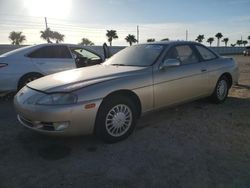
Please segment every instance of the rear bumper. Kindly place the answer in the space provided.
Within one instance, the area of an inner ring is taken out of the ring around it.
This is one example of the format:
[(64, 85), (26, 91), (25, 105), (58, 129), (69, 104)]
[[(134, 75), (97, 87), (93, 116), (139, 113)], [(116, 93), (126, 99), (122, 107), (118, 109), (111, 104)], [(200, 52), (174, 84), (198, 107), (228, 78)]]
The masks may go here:
[(250, 55), (250, 51), (245, 51), (244, 50), (243, 55)]
[(233, 72), (232, 77), (232, 85), (238, 85), (238, 84), (240, 73), (238, 65), (237, 66)]

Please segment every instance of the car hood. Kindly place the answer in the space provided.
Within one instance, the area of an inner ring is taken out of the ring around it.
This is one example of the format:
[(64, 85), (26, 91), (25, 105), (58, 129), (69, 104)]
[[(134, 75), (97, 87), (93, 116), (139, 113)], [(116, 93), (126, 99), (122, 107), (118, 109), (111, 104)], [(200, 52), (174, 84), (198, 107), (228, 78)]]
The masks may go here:
[(147, 68), (143, 67), (122, 66), (100, 65), (96, 65), (94, 66), (86, 67), (58, 73), (43, 77), (27, 84), (27, 86), (33, 89), (41, 91), (46, 93), (57, 92), (68, 92), (94, 84), (105, 81), (124, 77), (136, 74), (142, 70)]

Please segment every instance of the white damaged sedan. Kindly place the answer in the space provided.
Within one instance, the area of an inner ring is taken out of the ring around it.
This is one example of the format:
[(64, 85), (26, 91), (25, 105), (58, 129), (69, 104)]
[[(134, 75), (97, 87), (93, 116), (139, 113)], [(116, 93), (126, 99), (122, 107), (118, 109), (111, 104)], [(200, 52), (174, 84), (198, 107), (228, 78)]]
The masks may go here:
[(99, 64), (103, 62), (104, 58), (103, 56), (98, 54), (94, 51), (88, 47), (79, 45), (69, 44), (40, 44), (36, 45), (24, 47), (8, 52), (4, 54), (0, 55), (0, 95), (5, 93), (14, 92), (20, 89), (24, 86), (29, 82), (44, 76), (55, 73), (63, 71), (91, 65)]

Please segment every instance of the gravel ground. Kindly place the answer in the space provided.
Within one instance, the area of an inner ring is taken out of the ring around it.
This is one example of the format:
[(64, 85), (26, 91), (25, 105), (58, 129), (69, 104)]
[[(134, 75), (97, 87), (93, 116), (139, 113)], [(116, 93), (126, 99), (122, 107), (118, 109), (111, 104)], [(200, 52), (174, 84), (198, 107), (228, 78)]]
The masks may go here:
[(211, 104), (206, 99), (155, 112), (144, 117), (140, 121), (134, 134), (124, 141), (113, 145), (105, 144), (90, 136), (71, 138), (53, 138), (39, 135), (19, 125), (17, 121), (11, 100), (1, 99), (0, 104), (0, 188), (9, 188), (16, 187), (20, 188), (75, 187), (105, 187), (109, 188), (116, 187), (172, 187), (177, 188), (181, 187), (200, 188), (212, 187), (227, 188), (245, 188), (250, 187), (250, 63), (250, 57), (235, 56), (235, 59), (239, 62), (241, 74), (239, 86), (233, 88), (227, 101), (220, 105)]

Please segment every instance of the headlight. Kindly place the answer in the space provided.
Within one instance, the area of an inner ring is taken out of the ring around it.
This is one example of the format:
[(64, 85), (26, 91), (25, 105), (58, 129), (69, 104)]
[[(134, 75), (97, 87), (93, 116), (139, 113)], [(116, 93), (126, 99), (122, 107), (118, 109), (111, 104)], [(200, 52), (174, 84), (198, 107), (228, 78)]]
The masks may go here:
[(75, 104), (77, 101), (77, 96), (71, 93), (55, 93), (53, 94), (49, 94), (42, 97), (37, 100), (36, 104), (41, 105), (64, 105)]

